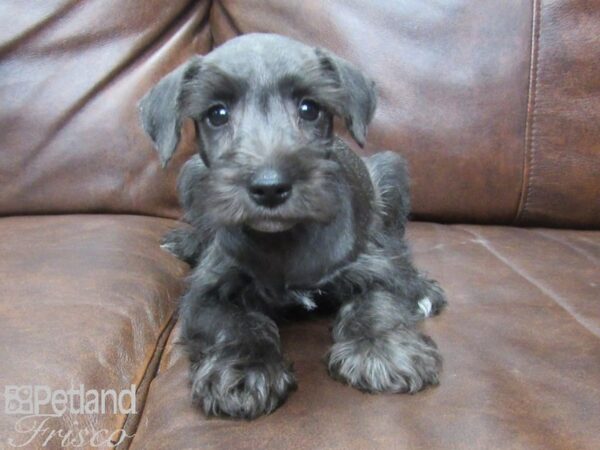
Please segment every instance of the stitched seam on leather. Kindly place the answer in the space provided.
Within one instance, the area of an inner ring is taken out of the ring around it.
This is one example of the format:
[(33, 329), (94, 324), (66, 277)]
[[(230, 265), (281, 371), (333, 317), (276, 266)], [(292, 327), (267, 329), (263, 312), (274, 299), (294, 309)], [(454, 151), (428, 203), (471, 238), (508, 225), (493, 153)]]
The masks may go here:
[(238, 36), (242, 34), (243, 34), (240, 27), (239, 26), (231, 14), (227, 9), (222, 3), (222, 2), (217, 0), (213, 2), (213, 6), (217, 5), (230, 26)]
[(215, 40), (213, 26), (213, 19), (212, 21), (214, 7), (215, 3), (215, 0), (210, 0), (210, 6), (209, 6), (207, 15), (208, 21), (207, 23), (210, 42), (208, 48), (209, 48), (209, 52), (213, 50), (215, 47)]
[(532, 188), (532, 179), (536, 147), (535, 137), (536, 137), (535, 129), (537, 112), (537, 88), (539, 76), (539, 52), (541, 9), (541, 0), (533, 0), (532, 23), (531, 50), (531, 57), (529, 78), (527, 112), (524, 149), (522, 175), (522, 179), (521, 194), (514, 222), (519, 223), (529, 204), (530, 196)]
[(155, 378), (169, 337), (176, 323), (176, 310), (170, 316), (161, 330), (157, 339), (151, 356), (138, 383), (135, 395), (138, 402), (138, 411), (134, 414), (127, 414), (116, 429), (126, 430), (128, 436), (134, 436), (133, 438), (126, 437), (123, 442), (115, 447), (118, 450), (127, 450), (135, 437), (139, 423), (141, 419), (148, 396), (152, 380)]
[(490, 244), (482, 235), (463, 226), (454, 226), (455, 228), (463, 231), (475, 237), (477, 243), (487, 250), (493, 256), (510, 269), (517, 275), (522, 278), (537, 289), (544, 295), (550, 299), (564, 311), (583, 328), (597, 338), (600, 338), (600, 327), (593, 323), (588, 322), (586, 318), (576, 312), (559, 294), (553, 293), (551, 289), (545, 286), (533, 277), (527, 274), (525, 270), (510, 262), (509, 258), (503, 255)]

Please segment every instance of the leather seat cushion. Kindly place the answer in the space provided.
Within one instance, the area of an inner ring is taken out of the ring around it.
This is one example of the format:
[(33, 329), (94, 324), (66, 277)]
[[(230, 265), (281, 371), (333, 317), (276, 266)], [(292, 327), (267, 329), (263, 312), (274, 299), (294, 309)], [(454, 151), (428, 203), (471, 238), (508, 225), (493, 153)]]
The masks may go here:
[(449, 296), (449, 308), (440, 316), (426, 321), (422, 329), (436, 340), (446, 360), (440, 386), (414, 395), (368, 395), (329, 379), (323, 359), (330, 343), (329, 320), (322, 319), (289, 324), (281, 329), (285, 353), (294, 363), (300, 387), (277, 412), (250, 423), (217, 418), (208, 420), (191, 406), (187, 358), (176, 341), (176, 331), (170, 338), (157, 376), (153, 381), (132, 449), (194, 448), (218, 449), (293, 448), (357, 449), (362, 448), (430, 448), (600, 449), (600, 321), (600, 232), (470, 226), (446, 226), (427, 223), (413, 223), (408, 231), (418, 266), (440, 281)]
[[(187, 267), (159, 248), (159, 238), (175, 222), (167, 219), (127, 216), (72, 215), (68, 216), (18, 217), (0, 218), (0, 386), (47, 386), (54, 390), (66, 390), (84, 385), (86, 390), (114, 389), (118, 392), (133, 385), (145, 385), (154, 374), (160, 351), (161, 341), (163, 347), (173, 322), (172, 318)], [(61, 417), (53, 418), (46, 424), (50, 430), (78, 431), (90, 427), (111, 432), (124, 426), (127, 418), (122, 414), (73, 415), (68, 413)], [(25, 442), (32, 434), (17, 434), (15, 427), (20, 415), (3, 413), (0, 417), (1, 447), (9, 444), (9, 439), (18, 444)], [(40, 435), (25, 448), (41, 448), (44, 436)], [(60, 438), (55, 437), (43, 448), (60, 448)], [(145, 396), (142, 388), (137, 394), (136, 407), (140, 410)]]

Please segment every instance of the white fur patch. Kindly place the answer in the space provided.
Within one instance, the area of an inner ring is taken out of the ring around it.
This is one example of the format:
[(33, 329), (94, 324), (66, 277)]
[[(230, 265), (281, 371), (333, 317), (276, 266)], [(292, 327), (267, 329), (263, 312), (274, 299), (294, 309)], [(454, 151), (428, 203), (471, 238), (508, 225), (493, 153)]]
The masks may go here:
[(300, 301), (305, 308), (310, 311), (316, 308), (316, 304), (313, 300), (313, 299), (308, 296), (304, 295), (306, 296), (302, 296)]
[(431, 314), (432, 308), (432, 304), (429, 298), (425, 297), (419, 301), (418, 304), (425, 317), (429, 317)]
[(310, 311), (316, 308), (316, 304), (312, 298), (310, 294), (310, 292), (296, 291), (297, 292), (293, 292), (293, 296), (294, 296), (296, 301), (300, 303), (304, 308)]
[(160, 247), (161, 249), (170, 253), (176, 256), (177, 256), (174, 251), (173, 245), (168, 243), (163, 243), (165, 244), (161, 244)]

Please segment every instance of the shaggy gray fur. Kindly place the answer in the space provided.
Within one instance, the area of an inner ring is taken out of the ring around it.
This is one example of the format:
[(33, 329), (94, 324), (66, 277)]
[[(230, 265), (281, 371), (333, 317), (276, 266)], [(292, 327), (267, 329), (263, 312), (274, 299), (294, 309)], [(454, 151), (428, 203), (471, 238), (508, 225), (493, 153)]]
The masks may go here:
[(328, 365), (331, 376), (367, 392), (415, 392), (438, 381), (442, 361), (434, 342), (415, 328), (426, 315), (437, 314), (446, 303), (441, 288), (414, 268), (403, 234), (410, 207), (407, 171), (403, 158), (388, 151), (362, 159), (333, 134), (333, 116), (341, 118), (357, 143), (362, 146), (377, 103), (373, 83), (348, 62), (323, 49), (313, 48), (281, 36), (253, 33), (229, 41), (203, 57), (197, 56), (161, 80), (139, 103), (143, 126), (155, 144), (165, 166), (177, 147), (184, 118), (193, 119), (198, 134), (198, 154), (187, 162), (180, 173), (179, 193), (188, 226), (170, 232), (163, 246), (195, 267), (181, 305), (182, 334), (191, 362), (192, 397), (206, 413), (251, 419), (275, 410), (297, 385), (290, 365), (284, 358), (275, 320), (280, 312), (298, 305), (310, 310), (331, 299), (341, 306), (335, 322)]

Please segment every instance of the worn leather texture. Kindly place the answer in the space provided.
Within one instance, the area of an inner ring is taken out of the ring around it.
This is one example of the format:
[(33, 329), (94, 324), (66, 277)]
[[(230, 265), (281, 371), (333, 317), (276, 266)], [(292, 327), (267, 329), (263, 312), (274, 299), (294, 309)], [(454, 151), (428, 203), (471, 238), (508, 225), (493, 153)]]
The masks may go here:
[(410, 163), (413, 193), (413, 217), (422, 220), (562, 226), (569, 227), (596, 227), (600, 226), (600, 107), (598, 101), (600, 86), (600, 6), (583, 0), (541, 1), (460, 1), (431, 3), (416, 0), (392, 2), (336, 1), (281, 2), (253, 0), (219, 0), (213, 6), (211, 17), (215, 45), (243, 32), (264, 31), (285, 34), (314, 45), (328, 47), (355, 63), (377, 82), (380, 102), (369, 136), (368, 153), (384, 148), (403, 154)]
[(332, 380), (327, 373), (323, 358), (331, 342), (328, 319), (287, 324), (280, 329), (285, 355), (294, 362), (299, 387), (282, 407), (271, 415), (252, 422), (206, 418), (191, 406), (187, 358), (173, 333), (163, 358), (131, 448), (138, 450), (198, 448), (207, 449), (514, 449), (540, 450), (600, 448), (600, 323), (599, 293), (600, 267), (600, 232), (469, 226), (446, 226), (413, 222), (408, 230), (418, 267), (425, 270), (445, 288), (451, 303), (443, 314), (424, 322), (423, 331), (434, 337), (446, 359), (440, 386), (414, 395), (368, 395)]
[(526, 155), (522, 194), (517, 224), (542, 224), (551, 222), (557, 225), (577, 227), (600, 224), (600, 8), (597, 2), (571, 0), (557, 2), (541, 1), (535, 2), (535, 18), (533, 28), (530, 92), (526, 138)]
[(353, 62), (376, 81), (379, 97), (378, 109), (368, 135), (367, 154), (385, 148), (400, 153), (408, 159), (411, 173), (414, 218), (453, 221), (509, 222), (514, 216), (519, 196), (527, 100), (531, 14), (531, 4), (519, 1), (499, 2), (493, 0), (431, 3), (419, 1), (373, 2), (371, 6), (360, 0), (323, 2), (311, 1), (289, 3), (235, 0), (215, 2), (211, 16), (215, 45), (238, 34), (257, 30), (286, 34), (315, 46), (327, 47)]
[(186, 123), (180, 151), (168, 170), (163, 172), (150, 143), (139, 128), (135, 103), (151, 85), (194, 53), (202, 53), (241, 33), (260, 31), (282, 33), (316, 46), (327, 47), (352, 61), (378, 83), (379, 107), (370, 131), (366, 154), (385, 148), (401, 153), (409, 160), (412, 177), (414, 219), (422, 220), (594, 228), (600, 225), (600, 183), (598, 99), (600, 64), (600, 8), (584, 0), (541, 1), (461, 1), (432, 3), (412, 0), (393, 2), (338, 1), (322, 2), (314, 0), (285, 2), (242, 0), (156, 2), (136, 0), (124, 6), (119, 2), (44, 2), (44, 7), (25, 1), (3, 3), (0, 12), (6, 23), (0, 35), (0, 184), (0, 214), (75, 212), (123, 212), (175, 217), (179, 214), (173, 186), (181, 163), (194, 151), (192, 124)]
[(0, 7), (0, 184), (0, 215), (19, 214), (102, 212), (130, 213), (177, 217), (179, 213), (175, 196), (176, 169), (194, 148), (189, 139), (170, 171), (164, 171), (139, 123), (136, 105), (141, 96), (165, 74), (195, 53), (205, 53), (211, 45), (207, 17), (210, 2), (178, 0), (165, 2), (156, 0), (117, 1), (19, 1), (1, 2)]
[[(160, 236), (174, 224), (173, 220), (145, 217), (98, 215), (74, 216), (0, 218), (0, 380), (2, 403), (0, 418), (0, 448), (10, 448), (26, 443), (23, 448), (60, 448), (61, 437), (54, 437), (43, 447), (48, 434), (16, 432), (17, 421), (24, 416), (6, 413), (6, 386), (46, 386), (55, 390), (77, 388), (83, 383), (86, 389), (129, 389), (131, 385), (147, 386), (146, 378), (151, 378), (160, 354), (156, 349), (170, 330), (187, 267), (159, 247)], [(120, 414), (68, 414), (49, 418), (45, 425), (51, 430), (77, 433), (91, 427), (111, 433), (133, 420)], [(138, 411), (142, 409), (144, 397), (142, 387), (136, 398)], [(32, 427), (32, 420), (21, 423), (21, 431)], [(50, 410), (40, 410), (47, 415)]]
[[(600, 230), (600, 183), (600, 3), (587, 0), (323, 1), (194, 0), (102, 0), (0, 1), (0, 330), (0, 409), (6, 401), (6, 385), (46, 385), (57, 390), (83, 384), (89, 389), (125, 389), (136, 383), (139, 414), (66, 415), (48, 420), (49, 430), (122, 429), (136, 437), (121, 444), (120, 449), (295, 449), (299, 448), (358, 449), (600, 449)], [(185, 123), (179, 152), (165, 171), (138, 123), (137, 101), (157, 81), (196, 52), (202, 54), (238, 34), (257, 31), (277, 32), (332, 50), (353, 62), (377, 82), (380, 103), (363, 154), (390, 148), (410, 161), (414, 220), (408, 231), (418, 265), (439, 281), (449, 296), (448, 310), (422, 326), (439, 344), (446, 363), (440, 386), (415, 395), (367, 395), (329, 379), (323, 359), (330, 342), (328, 317), (288, 324), (281, 329), (286, 355), (294, 361), (300, 387), (279, 411), (253, 422), (207, 418), (191, 406), (187, 358), (177, 340), (174, 314), (188, 268), (158, 247), (160, 238), (180, 214), (174, 185), (180, 166), (195, 150), (193, 127)], [(24, 442), (15, 428), (19, 416), (0, 412), (0, 448), (10, 448), (9, 441)], [(57, 437), (44, 447), (41, 435), (22, 448), (61, 448)], [(485, 224), (489, 225), (440, 225), (429, 222)], [(500, 225), (544, 227), (526, 229)]]

